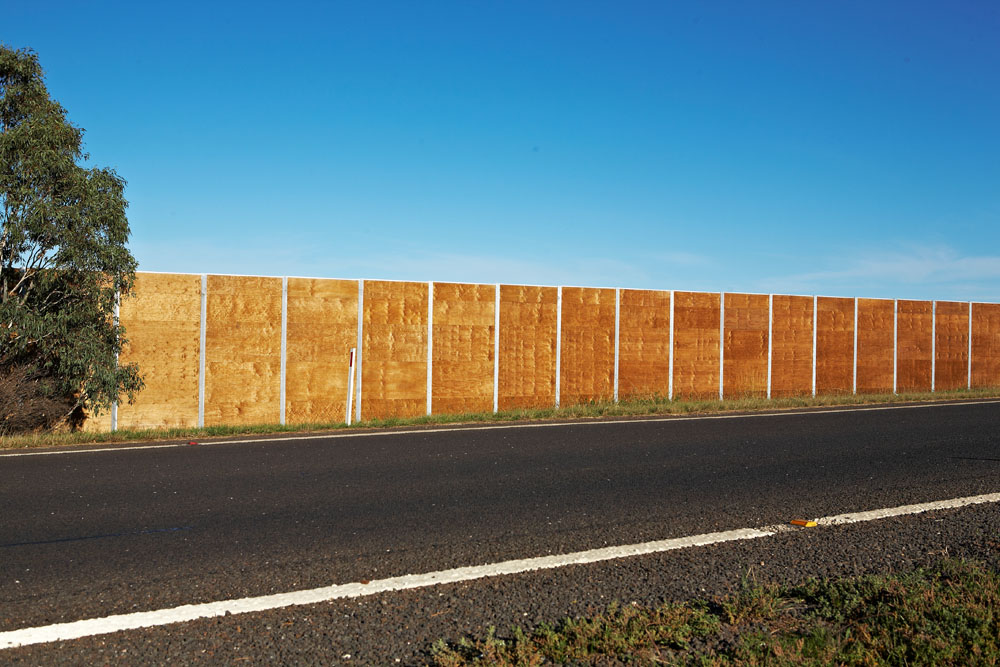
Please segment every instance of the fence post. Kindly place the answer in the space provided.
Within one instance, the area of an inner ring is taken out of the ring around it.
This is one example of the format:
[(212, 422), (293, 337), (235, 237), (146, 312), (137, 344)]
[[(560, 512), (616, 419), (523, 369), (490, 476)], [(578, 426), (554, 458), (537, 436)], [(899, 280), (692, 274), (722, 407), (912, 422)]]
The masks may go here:
[(670, 319), (669, 340), (668, 363), (668, 371), (669, 375), (668, 382), (668, 400), (673, 400), (674, 388), (674, 333), (675, 291), (671, 289), (670, 294)]
[(854, 354), (853, 369), (852, 393), (856, 395), (857, 393), (858, 355), (858, 341), (859, 335), (858, 331), (859, 327), (858, 320), (858, 298), (854, 297), (854, 329), (853, 356)]
[(720, 318), (719, 329), (720, 333), (719, 354), (719, 400), (724, 400), (724, 356), (725, 334), (725, 293), (720, 291)]
[(934, 393), (936, 384), (935, 382), (936, 378), (936, 316), (937, 302), (932, 300), (932, 333), (931, 331), (932, 344), (931, 353), (932, 351), (931, 368), (931, 392)]
[[(110, 428), (111, 432), (117, 431), (118, 425), (118, 403), (117, 392), (111, 405), (110, 416)], [(116, 330), (116, 337), (120, 339), (118, 328), (120, 324), (120, 303), (121, 297), (120, 293), (116, 292), (113, 313), (113, 323)], [(119, 352), (115, 353), (116, 368), (118, 366), (119, 358)]]
[(200, 428), (205, 426), (205, 398), (206, 376), (206, 342), (207, 312), (207, 274), (202, 274), (201, 278), (200, 329), (199, 360), (199, 381), (198, 426)]
[(894, 326), (893, 330), (894, 336), (893, 361), (893, 394), (897, 394), (898, 362), (898, 299), (894, 299)]
[(972, 368), (972, 342), (973, 320), (973, 304), (970, 300), (969, 305), (968, 328), (968, 360), (967, 383), (967, 389), (971, 390)]
[(364, 279), (358, 279), (358, 306), (357, 329), (357, 338), (356, 374), (355, 421), (360, 422), (362, 418), (362, 374), (363, 352), (363, 315), (364, 293)]
[(767, 399), (771, 399), (772, 395), (772, 368), (773, 346), (773, 294), (769, 294), (768, 309), (768, 345), (767, 368)]
[(426, 388), (426, 414), (431, 416), (432, 410), (433, 344), (433, 314), (434, 286), (434, 282), (428, 282), (428, 307), (427, 330), (427, 365)]
[(288, 287), (288, 278), (286, 275), (282, 280), (281, 317), (280, 367), (279, 394), (280, 411), (279, 422), (282, 426), (286, 423), (286, 379), (287, 357), (287, 309)]
[(557, 318), (556, 341), (555, 387), (555, 406), (558, 410), (560, 406), (560, 385), (561, 363), (561, 338), (562, 292), (562, 286), (557, 287)]
[(501, 290), (499, 282), (495, 287), (495, 302), (494, 325), (494, 365), (493, 388), (493, 410), (495, 414), (499, 411), (499, 363), (500, 341), (500, 294)]

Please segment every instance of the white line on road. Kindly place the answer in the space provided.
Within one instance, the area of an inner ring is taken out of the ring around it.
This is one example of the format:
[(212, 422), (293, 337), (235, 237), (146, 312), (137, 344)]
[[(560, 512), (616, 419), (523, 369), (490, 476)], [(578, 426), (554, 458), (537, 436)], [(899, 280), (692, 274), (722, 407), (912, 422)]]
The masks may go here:
[[(0, 650), (183, 622), (226, 615), (268, 611), (287, 607), (327, 602), (338, 599), (362, 597), (385, 592), (398, 591), (561, 567), (671, 551), (685, 548), (768, 537), (795, 529), (783, 524), (754, 528), (748, 528), (668, 539), (644, 543), (595, 549), (566, 554), (513, 560), (477, 566), (470, 566), (420, 574), (399, 576), (365, 583), (358, 582), (272, 595), (187, 605), (166, 609), (117, 615), (38, 627), (0, 632)], [(971, 505), (1000, 502), (1000, 493), (988, 494), (825, 517), (816, 520), (818, 525), (844, 525), (936, 510), (954, 509)]]
[[(598, 426), (625, 424), (679, 422), (773, 417), (806, 416), (859, 412), (936, 408), (1000, 404), (1000, 400), (958, 402), (827, 409), (794, 409), (778, 412), (774, 412), (631, 419), (594, 420), (590, 421), (548, 422), (478, 426), (457, 426), (406, 430), (389, 430), (330, 433), (311, 435), (252, 438), (233, 440), (208, 440), (199, 442), (198, 446), (284, 442), (350, 438), (411, 435), (515, 429)], [(21, 451), (0, 454), (0, 458), (130, 451), (189, 447), (188, 442), (174, 442), (160, 444), (32, 451)]]

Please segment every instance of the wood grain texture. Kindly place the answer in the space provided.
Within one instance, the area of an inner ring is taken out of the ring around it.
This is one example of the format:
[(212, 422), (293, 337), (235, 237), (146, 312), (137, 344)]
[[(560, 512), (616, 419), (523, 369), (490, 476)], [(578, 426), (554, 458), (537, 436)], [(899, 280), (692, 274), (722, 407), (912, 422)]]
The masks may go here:
[(619, 397), (623, 399), (640, 397), (667, 396), (669, 392), (670, 291), (622, 289), (620, 293), (619, 324)]
[(931, 391), (932, 341), (932, 303), (928, 301), (898, 300), (897, 335), (897, 391)]
[(780, 397), (810, 394), (812, 390), (813, 340), (813, 298), (804, 296), (773, 295), (772, 397)]
[[(200, 351), (201, 277), (196, 275), (140, 273), (136, 277), (133, 295), (121, 302), (120, 319), (129, 340), (120, 357), (121, 364), (138, 363), (146, 386), (138, 395), (134, 404), (121, 403), (118, 410), (118, 428), (136, 429), (198, 426), (198, 388)], [(99, 417), (105, 431), (110, 427), (109, 415)]]
[(205, 426), (278, 423), (280, 418), (280, 367), (282, 282), (280, 278), (209, 275), (207, 281), (206, 359), (205, 390)]
[(558, 290), (554, 287), (501, 285), (500, 297), (499, 406), (501, 410), (537, 407), (553, 407), (555, 400), (557, 309)]
[(718, 397), (720, 364), (720, 328), (721, 306), (720, 293), (674, 292), (674, 398), (705, 398)]
[(972, 386), (977, 387), (995, 387), (1000, 386), (1000, 304), (974, 303), (972, 307)]
[(428, 283), (377, 281), (364, 281), (362, 375), (362, 419), (420, 416), (426, 413), (427, 383), (427, 361)]
[(449, 414), (493, 411), (493, 398), (495, 308), (495, 285), (436, 283), (434, 284), (433, 323), (432, 407), (434, 414)]
[(724, 373), (724, 394), (725, 398), (760, 397), (766, 396), (767, 386), (768, 330), (769, 299), (767, 295), (725, 293), (725, 316), (723, 369)]
[(561, 405), (566, 406), (594, 400), (609, 400), (613, 398), (614, 366), (615, 289), (564, 287), (562, 305), (560, 399)]
[(891, 393), (893, 389), (894, 322), (894, 304), (893, 300), (859, 298), (858, 306), (858, 393)]
[(358, 281), (296, 278), (289, 278), (287, 300), (286, 376), (286, 424), (340, 422), (345, 421), (348, 384), (349, 350), (357, 345), (358, 293)]
[(935, 392), (967, 388), (968, 380), (968, 335), (969, 311), (967, 303), (955, 302), (937, 302), (935, 334)]
[(817, 301), (816, 366), (816, 382), (818, 394), (849, 394), (853, 392), (854, 380), (854, 299), (844, 298), (819, 297)]

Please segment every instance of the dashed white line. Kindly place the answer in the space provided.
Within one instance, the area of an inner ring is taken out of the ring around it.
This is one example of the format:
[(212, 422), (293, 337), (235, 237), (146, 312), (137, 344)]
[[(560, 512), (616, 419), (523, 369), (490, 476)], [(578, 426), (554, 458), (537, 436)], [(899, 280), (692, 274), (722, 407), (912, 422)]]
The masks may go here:
[[(166, 609), (117, 615), (58, 624), (0, 632), (0, 649), (6, 649), (152, 627), (226, 615), (268, 611), (293, 606), (321, 603), (329, 601), (473, 580), (610, 560), (742, 540), (763, 538), (791, 530), (786, 524), (757, 528), (746, 528), (621, 546), (601, 548), (559, 555), (521, 559), (412, 575), (399, 576), (365, 583), (358, 582), (272, 595), (187, 605)], [(824, 517), (816, 520), (819, 526), (843, 525), (938, 510), (954, 509), (971, 505), (1000, 502), (1000, 492), (975, 496)]]
[[(839, 408), (835, 409), (792, 409), (779, 412), (770, 412), (743, 414), (706, 415), (682, 417), (672, 417), (556, 422), (544, 422), (520, 424), (504, 424), (481, 426), (458, 426), (423, 429), (366, 431), (294, 436), (286, 436), (229, 440), (208, 440), (200, 442), (198, 446), (284, 442), (350, 438), (376, 437), (515, 429), (599, 426), (622, 424), (679, 422), (799, 416), (809, 416), (844, 413), (936, 408), (1000, 404), (1000, 400), (984, 400), (959, 402)], [(114, 452), (190, 447), (186, 441), (160, 444), (70, 449), (21, 451), (0, 454), (0, 458)]]

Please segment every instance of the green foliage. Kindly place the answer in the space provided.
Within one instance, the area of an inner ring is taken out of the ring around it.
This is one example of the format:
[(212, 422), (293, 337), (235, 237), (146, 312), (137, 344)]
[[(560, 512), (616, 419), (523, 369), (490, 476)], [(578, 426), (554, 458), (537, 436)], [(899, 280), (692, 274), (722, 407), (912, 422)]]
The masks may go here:
[(1000, 574), (994, 565), (972, 561), (945, 560), (932, 567), (897, 575), (807, 581), (797, 586), (760, 585), (745, 577), (738, 593), (710, 604), (702, 601), (665, 605), (655, 609), (636, 606), (613, 606), (605, 613), (589, 619), (567, 619), (554, 627), (542, 625), (531, 631), (515, 628), (509, 638), (499, 638), (491, 628), (482, 639), (463, 638), (453, 645), (440, 640), (431, 649), (436, 664), (448, 667), (473, 664), (508, 665), (572, 664), (787, 665), (936, 665), (997, 664), (1000, 660)]
[[(0, 373), (10, 375), (16, 370), (27, 377), (24, 390), (62, 399), (68, 414), (83, 407), (96, 411), (106, 408), (123, 393), (130, 398), (143, 386), (136, 366), (117, 367), (124, 331), (112, 320), (116, 299), (129, 293), (137, 264), (126, 246), (129, 235), (123, 179), (110, 169), (81, 167), (90, 158), (82, 150), (83, 130), (68, 122), (65, 109), (49, 97), (37, 55), (29, 50), (15, 50), (0, 44), (0, 346)], [(4, 429), (5, 415), (0, 412), (0, 432)]]

